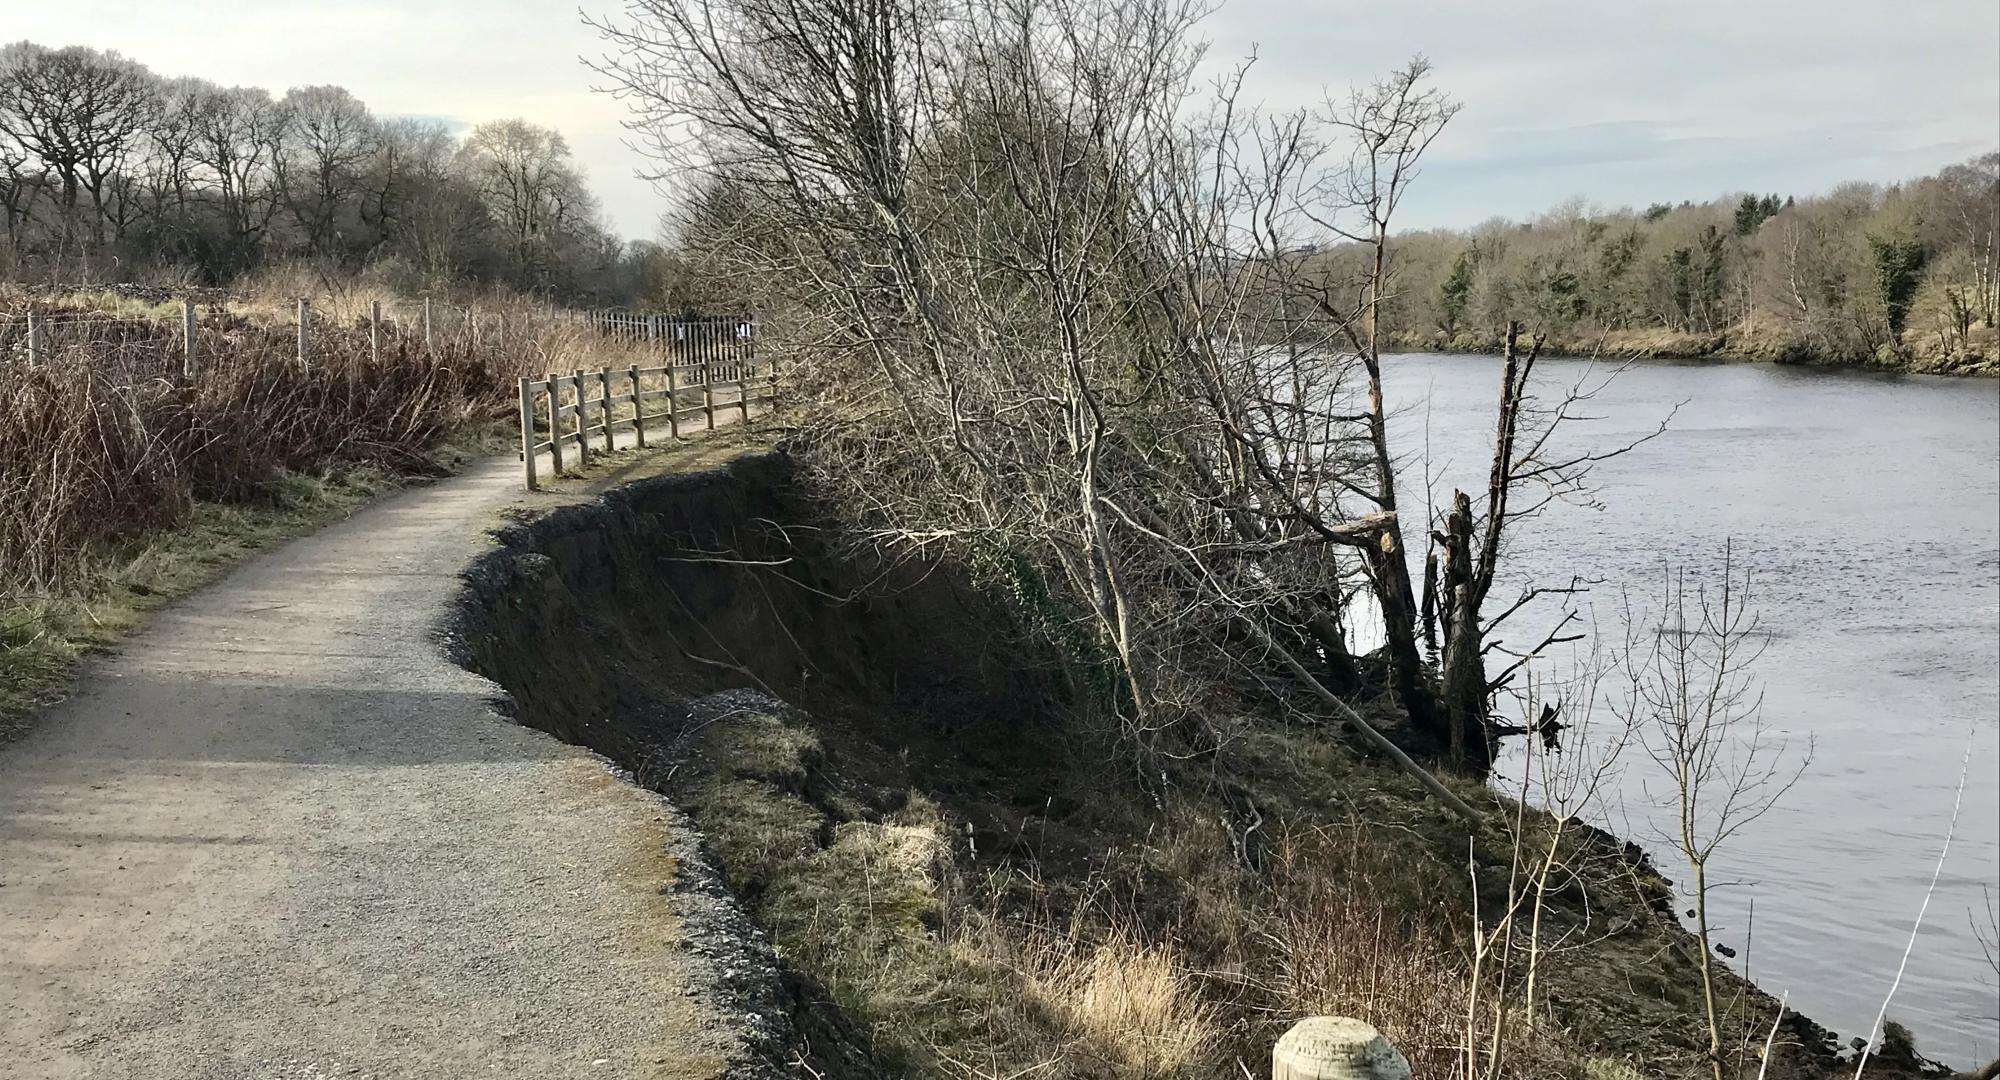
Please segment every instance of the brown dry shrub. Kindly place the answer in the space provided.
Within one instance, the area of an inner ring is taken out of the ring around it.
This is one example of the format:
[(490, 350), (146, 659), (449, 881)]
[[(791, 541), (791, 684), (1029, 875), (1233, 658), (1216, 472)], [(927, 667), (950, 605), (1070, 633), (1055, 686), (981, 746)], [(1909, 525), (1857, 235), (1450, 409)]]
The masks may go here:
[(1311, 829), (1286, 838), (1272, 850), (1268, 881), (1269, 910), (1263, 936), (1275, 972), (1270, 988), (1278, 1009), (1291, 1016), (1331, 1015), (1365, 1017), (1409, 1057), (1416, 1076), (1447, 1077), (1459, 1071), (1470, 975), (1456, 931), (1471, 924), (1461, 894), (1422, 861), (1404, 856), (1398, 861), (1357, 827)]
[(272, 497), (285, 473), (317, 474), (362, 463), (405, 474), (430, 469), (423, 452), (455, 427), (510, 414), (516, 373), (581, 360), (591, 343), (576, 327), (545, 321), (542, 335), (511, 341), (508, 353), (451, 342), (434, 353), (397, 344), (372, 361), (366, 330), (325, 325), (315, 331), (312, 363), (298, 364), (293, 328), (215, 314), (204, 320), (196, 378), (183, 379), (178, 323), (84, 312), (49, 312), (41, 366), (27, 366), (23, 319), (0, 326), (0, 580), (44, 588), (74, 568), (92, 543), (180, 522), (194, 500), (246, 503)]

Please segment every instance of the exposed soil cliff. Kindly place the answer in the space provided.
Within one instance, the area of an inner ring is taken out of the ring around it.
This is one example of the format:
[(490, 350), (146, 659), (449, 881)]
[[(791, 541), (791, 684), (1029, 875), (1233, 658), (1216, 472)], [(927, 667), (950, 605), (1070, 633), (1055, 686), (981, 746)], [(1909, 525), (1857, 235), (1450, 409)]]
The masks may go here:
[[(824, 1077), (947, 1076), (1233, 1077), (1258, 1073), (1279, 1030), (1304, 1012), (1346, 1012), (1373, 1020), (1410, 1053), (1421, 1076), (1449, 1076), (1465, 1032), (1467, 991), (1520, 958), (1470, 971), (1470, 941), (1521, 889), (1515, 836), (1548, 836), (1547, 823), (1468, 783), (1460, 790), (1493, 816), (1472, 835), (1410, 782), (1326, 727), (1259, 716), (1225, 686), (1213, 699), (1224, 748), (1194, 761), (1139, 761), (1076, 718), (1062, 664), (959, 568), (882, 564), (839, 551), (819, 512), (789, 487), (783, 458), (759, 454), (705, 474), (647, 479), (501, 532), (501, 546), (471, 569), (454, 634), (462, 660), (508, 689), (520, 720), (615, 758), (692, 815), (728, 888), (776, 946), (737, 926), (716, 949), (743, 1011), (759, 1018), (755, 1055), (770, 1069), (805, 1064)], [(1699, 1043), (1696, 948), (1672, 916), (1673, 892), (1635, 848), (1574, 824), (1561, 838), (1564, 872), (1545, 895), (1535, 1020), (1506, 1016), (1512, 1077), (1683, 1076)], [(1821, 1075), (1835, 1065), (1830, 1035), (1795, 1017), (1779, 1031), (1772, 1077)], [(1731, 1041), (1754, 1074), (1774, 1002), (1731, 979)]]

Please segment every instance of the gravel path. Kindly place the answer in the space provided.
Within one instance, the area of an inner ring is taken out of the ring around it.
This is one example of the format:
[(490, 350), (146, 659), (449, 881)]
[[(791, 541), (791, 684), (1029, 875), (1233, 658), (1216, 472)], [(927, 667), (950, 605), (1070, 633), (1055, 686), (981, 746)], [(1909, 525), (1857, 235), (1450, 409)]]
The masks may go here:
[(698, 1078), (722, 1075), (731, 1040), (688, 982), (673, 901), (664, 809), (653, 796), (617, 780), (599, 758), (494, 716), (492, 685), (446, 662), (429, 635), (459, 585), (458, 571), (484, 549), (497, 511), (519, 499), (518, 462), (503, 460), (397, 497), (237, 568), (222, 581), (163, 610), (114, 654), (87, 666), (74, 698), (42, 717), (29, 737), (0, 751), (0, 1076), (29, 1078), (612, 1077)]

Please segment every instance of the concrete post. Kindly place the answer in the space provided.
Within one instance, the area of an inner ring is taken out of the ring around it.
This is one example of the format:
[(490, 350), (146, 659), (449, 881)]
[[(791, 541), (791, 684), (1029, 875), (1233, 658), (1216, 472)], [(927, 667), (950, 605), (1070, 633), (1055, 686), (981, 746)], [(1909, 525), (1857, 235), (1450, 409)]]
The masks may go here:
[(1273, 1080), (1411, 1080), (1411, 1069), (1406, 1059), (1374, 1027), (1359, 1020), (1342, 1017), (1312, 1017), (1299, 1022), (1279, 1040), (1273, 1052)]
[(195, 303), (190, 299), (183, 299), (183, 378), (191, 381), (197, 373), (196, 349), (198, 323)]

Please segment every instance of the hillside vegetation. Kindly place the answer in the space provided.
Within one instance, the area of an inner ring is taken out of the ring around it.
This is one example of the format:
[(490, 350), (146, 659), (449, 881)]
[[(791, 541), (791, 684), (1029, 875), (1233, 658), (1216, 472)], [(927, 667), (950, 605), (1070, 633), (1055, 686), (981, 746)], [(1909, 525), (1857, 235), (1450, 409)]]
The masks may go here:
[[(1620, 356), (1735, 356), (1791, 362), (1859, 364), (1927, 371), (1994, 370), (2000, 356), (1994, 328), (2000, 313), (2000, 151), (1897, 185), (1845, 184), (1818, 195), (1744, 194), (1706, 202), (1606, 210), (1575, 199), (1523, 223), (1497, 219), (1471, 229), (1422, 231), (1399, 237), (1395, 287), (1383, 317), (1405, 348), (1497, 351), (1508, 319), (1522, 319), (1564, 351)], [(1359, 254), (1335, 250), (1329, 258), (1359, 258)]]

